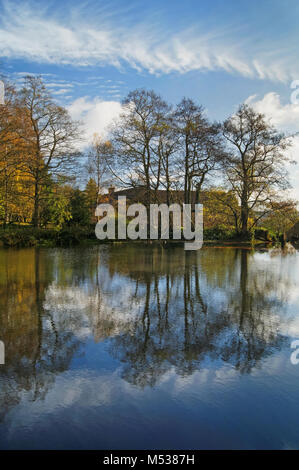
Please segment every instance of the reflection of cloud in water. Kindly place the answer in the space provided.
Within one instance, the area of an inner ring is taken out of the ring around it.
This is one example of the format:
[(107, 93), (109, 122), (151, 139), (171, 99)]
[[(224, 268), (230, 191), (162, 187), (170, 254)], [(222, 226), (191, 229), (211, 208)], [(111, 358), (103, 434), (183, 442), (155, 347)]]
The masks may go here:
[[(136, 402), (139, 398), (146, 396), (150, 397), (151, 389), (147, 388), (142, 390), (128, 383), (121, 378), (121, 372), (118, 368), (112, 373), (102, 374), (92, 370), (84, 370), (65, 372), (57, 377), (52, 387), (48, 392), (45, 398), (32, 401), (29, 393), (23, 392), (21, 403), (10, 412), (8, 421), (14, 423), (10, 431), (12, 434), (16, 430), (28, 427), (35, 422), (42, 421), (44, 416), (51, 414), (65, 413), (68, 409), (72, 410), (72, 416), (79, 416), (83, 413), (90, 413), (98, 408), (120, 403), (124, 398), (128, 401)], [(217, 369), (205, 369), (194, 372), (191, 376), (183, 377), (178, 376), (174, 368), (169, 369), (163, 376), (158, 387), (162, 391), (167, 392), (171, 396), (180, 399), (187, 393), (198, 394), (204, 399), (205, 393), (205, 387), (209, 388), (214, 384), (232, 384), (232, 380), (237, 380), (238, 374), (234, 369), (228, 366)]]
[[(50, 414), (59, 416), (59, 412), (74, 421), (87, 413), (91, 416), (101, 407), (118, 406), (124, 400), (137, 406), (140, 404), (140, 399), (145, 400), (150, 399), (153, 393), (166, 393), (173, 399), (181, 401), (199, 400), (208, 403), (213, 401), (214, 397), (210, 393), (212, 389), (215, 394), (230, 393), (239, 387), (240, 376), (237, 370), (229, 364), (225, 364), (218, 367), (204, 367), (200, 370), (194, 371), (192, 375), (183, 376), (178, 375), (176, 369), (172, 367), (164, 373), (154, 391), (149, 387), (139, 389), (121, 378), (121, 370), (117, 369), (112, 373), (100, 373), (94, 370), (67, 371), (57, 377), (55, 382), (44, 399), (39, 399), (33, 402), (29, 394), (23, 391), (22, 402), (10, 412), (8, 422), (13, 423), (10, 432), (18, 431), (42, 420)], [(253, 368), (252, 375), (257, 380), (263, 382), (266, 375), (273, 376), (277, 375), (277, 381), (279, 381), (279, 374), (285, 367), (285, 359), (282, 355), (273, 360), (267, 359), (263, 362), (262, 367)]]
[[(106, 339), (105, 353), (119, 368), (115, 378), (114, 373), (105, 375), (103, 379), (106, 385), (100, 384), (97, 374), (90, 382), (89, 375), (81, 377), (75, 370), (67, 376), (68, 384), (60, 385), (63, 395), (58, 399), (67, 406), (78, 402), (106, 403), (116, 380), (119, 387), (127, 386), (126, 393), (136, 389), (145, 390), (150, 386), (167, 386), (168, 393), (172, 393), (168, 383), (172, 382), (173, 393), (205, 382), (222, 384), (235, 380), (242, 374), (253, 374), (260, 363), (273, 358), (288, 341), (287, 336), (299, 335), (298, 288), (299, 256), (271, 258), (267, 253), (253, 253), (243, 250), (202, 250), (198, 253), (185, 253), (183, 249), (165, 250), (156, 247), (147, 249), (127, 246), (120, 251), (112, 247), (78, 253), (77, 259), (68, 251), (45, 251), (33, 257), (32, 270), (39, 282), (33, 283), (31, 277), (27, 281), (30, 298), (28, 318), (20, 313), (23, 334), (18, 336), (17, 347), (12, 352), (21, 364), (20, 358), (27, 359), (26, 386), (37, 403), (39, 396), (49, 397), (55, 381), (66, 380), (65, 371), (72, 367), (72, 359), (78, 354), (85, 353), (85, 363), (89, 364), (97, 360), (89, 355), (99, 346), (93, 344)], [(15, 389), (15, 404), (24, 390), (24, 368), (11, 367), (11, 380)], [(6, 330), (9, 335), (13, 304), (8, 303), (3, 310), (8, 312)], [(3, 292), (16, 287), (10, 282), (3, 286)], [(49, 272), (47, 282), (41, 277), (47, 268)], [(27, 339), (34, 337), (34, 342)], [(30, 307), (34, 303), (35, 310)], [(97, 390), (90, 392), (96, 386)]]
[[(219, 357), (241, 369), (249, 371), (255, 363), (281, 343), (282, 335), (296, 332), (298, 320), (285, 310), (285, 294), (296, 287), (296, 278), (285, 274), (291, 269), (285, 257), (270, 258), (268, 254), (258, 253), (251, 255), (245, 251), (232, 251), (226, 262), (214, 267), (210, 264), (217, 261), (218, 252), (211, 250), (212, 262), (205, 256), (207, 252), (197, 255), (197, 263), (187, 264), (195, 258), (186, 258), (183, 271), (163, 272), (163, 264), (157, 272), (148, 270), (148, 260), (143, 270), (136, 270), (136, 281), (130, 269), (137, 264), (118, 256), (115, 260), (121, 264), (111, 265), (112, 255), (99, 264), (96, 282), (76, 281), (65, 286), (53, 282), (45, 291), (44, 309), (50, 312), (57, 323), (62, 322), (65, 314), (69, 316), (68, 327), (76, 336), (82, 338), (90, 336), (96, 341), (109, 338), (114, 340), (110, 352), (125, 364), (127, 380), (141, 384), (158, 381), (174, 363), (181, 375), (191, 375), (205, 356)], [(163, 262), (162, 258), (156, 258), (156, 268)], [(163, 258), (168, 262), (166, 251)], [(298, 264), (299, 257), (295, 257)]]
[[(269, 419), (262, 430), (276, 429), (270, 423), (280, 415), (276, 402), (286, 398), (287, 406), (296, 410), (298, 369), (290, 363), (290, 338), (299, 336), (299, 256), (274, 256), (237, 249), (203, 249), (196, 253), (186, 253), (181, 248), (141, 247), (137, 245), (108, 246), (62, 250), (9, 250), (2, 253), (3, 275), (0, 280), (1, 330), (8, 343), (6, 368), (0, 371), (1, 392), (0, 441), (12, 445), (23, 443), (24, 447), (48, 445), (59, 448), (64, 445), (108, 445), (120, 436), (121, 445), (128, 437), (151, 436), (158, 430), (167, 437), (169, 425), (174, 430), (184, 428), (187, 413), (192, 423), (187, 445), (192, 437), (196, 447), (197, 433), (201, 431), (203, 440), (209, 428), (214, 438), (218, 425), (223, 437), (237, 429), (236, 442), (242, 432), (245, 439), (257, 431), (251, 425), (253, 420), (259, 421), (266, 407)], [(290, 436), (281, 447), (293, 447), (298, 427), (294, 412), (293, 435), (289, 432), (292, 416), (289, 412), (286, 434)], [(280, 430), (283, 436), (285, 415), (281, 412)], [(181, 431), (187, 436), (188, 428)]]
[[(117, 295), (112, 293), (103, 292), (98, 288), (86, 291), (83, 286), (70, 286), (62, 287), (53, 282), (48, 288), (45, 294), (44, 309), (51, 312), (55, 321), (59, 323), (63, 315), (68, 315), (69, 321), (68, 329), (71, 329), (76, 336), (84, 338), (93, 334), (97, 337), (97, 331), (94, 330), (96, 321), (97, 326), (107, 323), (107, 336), (111, 337), (125, 331), (130, 330), (130, 324), (135, 320), (139, 313), (140, 301), (132, 299), (134, 286), (125, 286), (123, 282), (118, 284), (117, 289)], [(77, 321), (71, 322), (72, 318), (77, 318), (80, 322), (80, 326)], [(127, 308), (130, 304), (130, 309)]]

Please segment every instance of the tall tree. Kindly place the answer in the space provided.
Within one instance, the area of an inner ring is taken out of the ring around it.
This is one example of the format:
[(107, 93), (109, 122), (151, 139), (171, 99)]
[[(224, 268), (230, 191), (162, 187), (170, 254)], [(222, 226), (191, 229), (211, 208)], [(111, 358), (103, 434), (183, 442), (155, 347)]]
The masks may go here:
[(95, 134), (93, 140), (91, 147), (87, 155), (87, 161), (86, 166), (87, 172), (89, 176), (96, 184), (96, 190), (97, 188), (96, 197), (94, 204), (97, 205), (98, 203), (99, 195), (103, 187), (109, 185), (109, 172), (107, 167), (112, 151), (112, 146), (109, 141), (105, 141), (101, 139), (99, 135)]
[(227, 181), (231, 190), (236, 194), (240, 202), (241, 235), (246, 236), (248, 229), (248, 222), (251, 211), (256, 210), (262, 210), (271, 200), (275, 191), (285, 189), (289, 186), (285, 164), (288, 160), (285, 151), (290, 144), (289, 138), (280, 133), (266, 121), (265, 115), (255, 112), (249, 105), (244, 104), (239, 107), (236, 113), (223, 123), (223, 135), (226, 140), (229, 153), (229, 157), (225, 162), (224, 167)]
[(191, 203), (191, 190), (196, 190), (196, 202), (199, 202), (199, 195), (206, 178), (211, 172), (215, 170), (221, 161), (225, 158), (225, 154), (222, 143), (222, 138), (220, 132), (220, 126), (217, 124), (211, 124), (206, 117), (202, 106), (198, 105), (191, 99), (184, 98), (176, 107), (174, 125), (180, 141), (179, 152), (179, 165), (183, 170), (182, 174), (184, 185), (185, 203)]
[(110, 167), (114, 175), (118, 180), (122, 186), (135, 187), (141, 185), (145, 187), (146, 197), (146, 203), (150, 204), (153, 192), (158, 188), (161, 182), (162, 172), (161, 160), (157, 158), (159, 142), (160, 127), (164, 121), (166, 115), (169, 111), (169, 107), (165, 101), (158, 95), (152, 91), (148, 91), (141, 89), (129, 93), (123, 103), (124, 111), (120, 117), (113, 130), (112, 139), (114, 150), (114, 156), (113, 163)]
[(88, 208), (90, 220), (92, 222), (96, 222), (95, 211), (99, 201), (99, 191), (98, 186), (94, 179), (90, 178), (86, 185), (84, 193), (86, 198), (86, 203)]
[(176, 158), (179, 147), (179, 138), (176, 131), (174, 123), (174, 116), (173, 112), (167, 112), (162, 118), (160, 123), (157, 127), (158, 133), (158, 142), (155, 148), (156, 163), (160, 170), (160, 179), (159, 183), (166, 190), (166, 203), (178, 202), (174, 200), (172, 190), (178, 189), (179, 185), (178, 178), (178, 173), (176, 167)]
[(1, 210), (4, 227), (9, 222), (15, 219), (27, 217), (28, 203), (26, 199), (26, 195), (31, 186), (28, 178), (24, 178), (23, 171), (23, 157), (25, 153), (25, 147), (23, 142), (15, 131), (23, 120), (24, 116), (16, 104), (17, 93), (14, 87), (6, 81), (5, 88), (6, 92), (5, 103), (0, 106), (0, 180)]
[(32, 179), (34, 183), (34, 189), (33, 193), (34, 207), (32, 221), (34, 226), (39, 226), (40, 222), (40, 213), (41, 201), (44, 197), (43, 192), (43, 187), (47, 181), (49, 174), (53, 177), (57, 177), (62, 173), (70, 170), (74, 163), (78, 152), (76, 149), (76, 143), (80, 137), (78, 124), (71, 119), (66, 109), (55, 103), (45, 86), (41, 78), (29, 76), (25, 80), (24, 86), (19, 95), (19, 105), (24, 113), (24, 118), (23, 125), (19, 127), (18, 131), (20, 136), (26, 144), (26, 172)]

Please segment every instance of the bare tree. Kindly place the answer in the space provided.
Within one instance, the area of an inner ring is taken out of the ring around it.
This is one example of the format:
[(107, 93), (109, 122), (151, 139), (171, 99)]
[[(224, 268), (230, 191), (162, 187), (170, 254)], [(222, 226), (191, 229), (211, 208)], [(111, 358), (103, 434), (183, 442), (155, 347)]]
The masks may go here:
[(101, 139), (99, 135), (95, 134), (93, 140), (91, 147), (89, 150), (87, 157), (86, 169), (89, 176), (95, 181), (97, 188), (97, 194), (98, 194), (96, 203), (98, 203), (99, 194), (102, 188), (110, 183), (109, 174), (109, 169), (108, 165), (111, 158), (112, 150), (112, 145), (109, 141), (105, 141)]
[(162, 118), (158, 130), (158, 144), (155, 149), (156, 163), (160, 170), (160, 178), (159, 182), (166, 192), (166, 203), (169, 204), (174, 201), (172, 195), (172, 190), (176, 189), (179, 183), (178, 174), (176, 167), (176, 159), (179, 146), (179, 138), (176, 131), (174, 123), (174, 114), (168, 112)]
[(227, 143), (229, 154), (229, 158), (225, 160), (224, 167), (227, 181), (231, 190), (236, 194), (240, 202), (240, 218), (241, 232), (244, 237), (248, 231), (248, 220), (251, 212), (255, 209), (263, 210), (276, 195), (275, 191), (289, 188), (285, 164), (288, 160), (285, 151), (290, 144), (289, 138), (279, 132), (267, 122), (264, 115), (256, 112), (247, 105), (241, 105), (236, 113), (223, 123), (223, 135)]
[(129, 187), (144, 186), (146, 194), (146, 203), (150, 205), (153, 189), (154, 191), (160, 186), (162, 175), (162, 166), (161, 159), (156, 157), (160, 155), (158, 148), (161, 136), (161, 127), (168, 112), (169, 108), (165, 101), (159, 96), (152, 91), (148, 91), (141, 89), (129, 93), (123, 103), (124, 111), (117, 122), (112, 132), (112, 140), (114, 151), (114, 158), (110, 165), (113, 174), (122, 186)]
[(206, 178), (211, 172), (219, 168), (219, 163), (225, 158), (225, 154), (220, 133), (220, 126), (217, 124), (211, 124), (206, 117), (202, 106), (196, 105), (192, 99), (184, 98), (177, 106), (175, 113), (174, 125), (180, 142), (179, 149), (179, 157), (178, 161), (181, 169), (181, 174), (184, 184), (185, 203), (191, 203), (191, 191), (196, 189), (196, 202), (199, 202), (199, 195)]

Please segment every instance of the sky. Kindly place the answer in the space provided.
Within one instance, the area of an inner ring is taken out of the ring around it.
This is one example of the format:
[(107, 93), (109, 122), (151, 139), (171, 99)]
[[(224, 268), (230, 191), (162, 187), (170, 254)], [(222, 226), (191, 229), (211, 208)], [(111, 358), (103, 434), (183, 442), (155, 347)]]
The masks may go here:
[[(108, 124), (121, 112), (121, 101), (130, 90), (143, 87), (154, 90), (172, 104), (179, 102), (184, 95), (205, 106), (207, 115), (213, 120), (222, 120), (232, 114), (240, 103), (247, 102), (266, 115), (277, 128), (283, 131), (294, 133), (299, 130), (299, 62), (298, 55), (299, 33), (299, 2), (295, 0), (184, 0), (152, 0), (148, 2), (127, 0), (101, 0), (83, 1), (71, 0), (24, 1), (0, 0), (0, 71), (20, 84), (25, 74), (36, 74), (41, 75), (57, 101), (67, 107), (74, 118), (84, 121), (88, 139), (96, 132), (105, 137)], [(299, 198), (299, 164), (291, 170), (294, 195)], [(295, 137), (291, 157), (299, 161), (299, 137)]]

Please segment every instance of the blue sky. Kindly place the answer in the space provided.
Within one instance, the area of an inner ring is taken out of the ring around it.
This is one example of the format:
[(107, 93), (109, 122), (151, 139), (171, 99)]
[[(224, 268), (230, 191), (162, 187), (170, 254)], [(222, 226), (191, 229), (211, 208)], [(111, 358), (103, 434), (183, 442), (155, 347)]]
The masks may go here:
[(154, 89), (171, 103), (176, 103), (184, 96), (189, 96), (204, 106), (210, 118), (221, 120), (233, 112), (238, 104), (247, 100), (254, 106), (266, 113), (280, 129), (294, 132), (298, 129), (299, 115), (299, 105), (290, 102), (292, 80), (299, 80), (298, 46), (299, 42), (299, 2), (295, 0), (216, 0), (212, 1), (194, 0), (153, 0), (149, 2), (125, 0), (62, 1), (54, 0), (45, 2), (0, 0), (0, 69), (19, 83), (26, 73), (42, 74), (56, 99), (68, 107), (72, 115), (85, 121), (91, 136), (94, 131), (104, 135), (106, 126), (120, 111), (120, 102), (130, 90), (139, 87)]
[(97, 97), (107, 100), (123, 98), (130, 89), (141, 87), (153, 88), (172, 102), (178, 101), (185, 94), (201, 102), (213, 118), (222, 118), (231, 112), (236, 105), (252, 95), (264, 96), (268, 92), (277, 92), (285, 103), (289, 98), (291, 81), (299, 77), (299, 66), (297, 57), (299, 34), (298, 30), (299, 4), (296, 0), (222, 1), (177, 0), (125, 1), (69, 1), (25, 2), (0, 0), (1, 9), (0, 24), (0, 53), (3, 72), (19, 74), (15, 78), (26, 72), (48, 74), (44, 76), (59, 99), (67, 103), (81, 96)]

